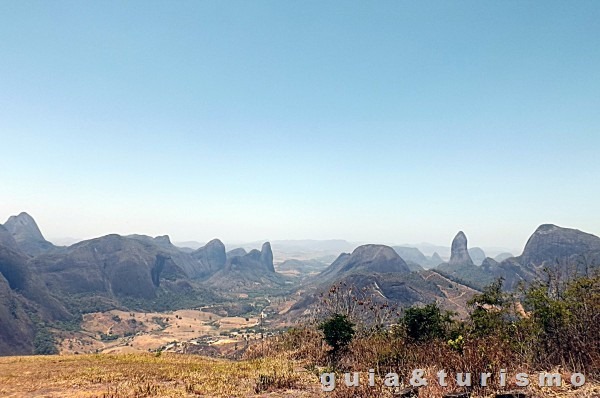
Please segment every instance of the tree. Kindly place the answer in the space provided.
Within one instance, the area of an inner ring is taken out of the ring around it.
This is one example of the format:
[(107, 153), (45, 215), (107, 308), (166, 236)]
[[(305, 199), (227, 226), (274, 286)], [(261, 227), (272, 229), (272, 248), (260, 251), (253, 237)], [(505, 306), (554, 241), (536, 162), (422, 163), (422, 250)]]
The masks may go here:
[(323, 322), (319, 325), (319, 329), (323, 331), (325, 340), (332, 348), (332, 354), (336, 354), (349, 345), (353, 338), (355, 333), (354, 324), (350, 321), (346, 315), (335, 314)]
[(482, 293), (474, 295), (467, 303), (472, 309), (470, 316), (474, 334), (481, 336), (506, 332), (507, 318), (509, 311), (508, 305), (509, 303), (505, 294), (502, 289), (504, 279), (500, 278), (484, 288)]
[(429, 341), (438, 338), (446, 339), (448, 327), (452, 321), (449, 312), (442, 313), (436, 302), (422, 307), (411, 307), (406, 310), (400, 322), (405, 328), (408, 337), (416, 341)]

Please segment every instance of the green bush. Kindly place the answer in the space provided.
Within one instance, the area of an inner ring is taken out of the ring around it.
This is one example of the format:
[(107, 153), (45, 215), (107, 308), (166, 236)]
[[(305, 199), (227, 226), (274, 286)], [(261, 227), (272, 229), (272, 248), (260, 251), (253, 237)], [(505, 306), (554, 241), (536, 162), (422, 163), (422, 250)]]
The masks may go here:
[(353, 338), (355, 333), (354, 324), (349, 320), (347, 316), (339, 314), (334, 314), (319, 325), (319, 329), (323, 331), (325, 340), (332, 348), (333, 353), (336, 353), (349, 345)]
[(436, 302), (422, 307), (411, 307), (406, 310), (400, 322), (404, 327), (409, 338), (415, 341), (429, 341), (435, 339), (445, 339), (449, 333), (449, 327), (452, 322), (451, 315), (447, 312), (443, 313)]
[(484, 288), (482, 293), (474, 295), (468, 302), (468, 306), (472, 308), (470, 315), (471, 324), (474, 334), (479, 336), (496, 335), (502, 335), (506, 333), (508, 324), (507, 319), (509, 311), (509, 301), (502, 289), (504, 279), (500, 278)]
[(36, 333), (34, 340), (34, 355), (55, 355), (59, 353), (59, 352), (56, 346), (56, 342), (52, 334), (44, 327), (39, 327)]

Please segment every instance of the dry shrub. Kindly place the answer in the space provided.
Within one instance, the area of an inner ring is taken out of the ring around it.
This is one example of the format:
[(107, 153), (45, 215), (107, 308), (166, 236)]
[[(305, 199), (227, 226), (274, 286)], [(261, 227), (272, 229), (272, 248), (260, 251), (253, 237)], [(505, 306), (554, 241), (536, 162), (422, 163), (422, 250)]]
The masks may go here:
[(306, 326), (305, 327), (295, 328), (290, 330), (286, 333), (263, 340), (255, 342), (249, 346), (244, 355), (244, 359), (251, 359), (278, 356), (283, 355), (288, 359), (314, 365), (321, 365), (327, 363), (327, 348), (323, 341), (323, 333), (314, 327)]

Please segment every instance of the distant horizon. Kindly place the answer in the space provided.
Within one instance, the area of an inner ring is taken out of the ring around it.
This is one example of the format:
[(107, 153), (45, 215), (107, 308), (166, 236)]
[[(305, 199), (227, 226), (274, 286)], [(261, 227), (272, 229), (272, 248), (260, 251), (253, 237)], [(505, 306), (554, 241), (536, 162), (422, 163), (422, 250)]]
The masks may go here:
[(0, 139), (3, 165), (0, 169), (0, 209), (3, 217), (25, 210), (35, 217), (46, 236), (91, 238), (110, 233), (160, 235), (168, 233), (176, 241), (197, 240), (252, 241), (259, 237), (323, 240), (338, 236), (353, 242), (433, 242), (448, 246), (458, 230), (466, 232), (471, 246), (521, 248), (539, 224), (548, 223), (600, 234), (600, 195), (598, 150), (600, 143), (600, 3), (596, 1), (494, 2), (362, 2), (278, 1), (178, 2), (108, 1), (93, 3), (60, 0), (51, 2), (0, 2)]

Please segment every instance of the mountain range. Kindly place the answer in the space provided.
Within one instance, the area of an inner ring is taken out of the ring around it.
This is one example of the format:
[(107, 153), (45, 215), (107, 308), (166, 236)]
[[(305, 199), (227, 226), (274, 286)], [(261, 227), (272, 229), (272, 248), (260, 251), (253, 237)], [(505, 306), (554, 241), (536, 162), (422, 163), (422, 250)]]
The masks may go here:
[[(482, 249), (469, 248), (466, 234), (460, 231), (452, 242), (447, 262), (435, 252), (428, 256), (415, 247), (368, 244), (356, 247), (344, 241), (331, 241), (326, 245), (317, 245), (312, 253), (318, 257), (333, 247), (350, 248), (348, 252), (338, 253), (331, 265), (317, 258), (288, 260), (275, 264), (272, 244), (263, 242), (260, 249), (239, 247), (228, 251), (222, 241), (215, 239), (200, 247), (184, 249), (173, 244), (168, 236), (120, 235), (113, 234), (79, 242), (69, 246), (56, 246), (46, 240), (33, 218), (25, 212), (8, 219), (0, 228), (0, 354), (34, 353), (34, 340), (51, 326), (81, 318), (81, 314), (117, 308), (155, 311), (195, 307), (215, 303), (233, 302), (241, 295), (295, 295), (299, 298), (281, 315), (293, 317), (312, 312), (320, 294), (338, 282), (358, 288), (382, 302), (390, 302), (404, 306), (438, 301), (448, 308), (459, 311), (464, 310), (456, 299), (472, 293), (498, 278), (503, 278), (508, 290), (544, 277), (550, 270), (568, 277), (589, 272), (600, 264), (600, 238), (582, 231), (546, 224), (539, 226), (531, 236), (520, 256), (502, 252), (494, 258), (486, 257)], [(312, 241), (298, 241), (295, 247), (304, 247)]]

